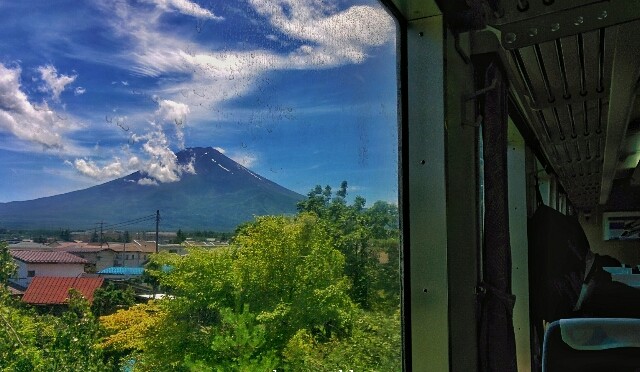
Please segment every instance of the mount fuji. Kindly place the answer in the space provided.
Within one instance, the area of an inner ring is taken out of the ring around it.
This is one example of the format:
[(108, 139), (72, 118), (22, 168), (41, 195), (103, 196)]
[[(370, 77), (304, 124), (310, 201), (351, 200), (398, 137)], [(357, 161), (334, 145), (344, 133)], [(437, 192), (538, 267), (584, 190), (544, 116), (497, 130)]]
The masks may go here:
[[(238, 224), (252, 220), (256, 215), (291, 214), (296, 212), (296, 203), (305, 197), (283, 187), (247, 169), (211, 147), (203, 148), (187, 148), (175, 154), (180, 165), (193, 164), (195, 174), (185, 172), (179, 181), (154, 185), (145, 185), (138, 182), (148, 180), (148, 176), (139, 171), (105, 183), (85, 189), (48, 197), (31, 200), (0, 203), (0, 228), (25, 229), (93, 229), (96, 223), (103, 221), (106, 226), (151, 215), (159, 210), (161, 215), (160, 230), (203, 230), (232, 231)], [(151, 230), (155, 228), (153, 220), (120, 228), (132, 230), (138, 228)]]

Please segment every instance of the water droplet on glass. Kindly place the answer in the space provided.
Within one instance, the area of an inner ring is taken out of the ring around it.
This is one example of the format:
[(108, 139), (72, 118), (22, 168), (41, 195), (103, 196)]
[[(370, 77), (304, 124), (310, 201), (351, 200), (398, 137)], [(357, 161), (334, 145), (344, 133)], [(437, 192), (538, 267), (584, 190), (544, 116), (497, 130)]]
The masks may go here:
[(510, 32), (506, 34), (504, 39), (506, 43), (510, 44), (514, 42), (515, 42), (517, 37), (515, 33), (512, 33)]

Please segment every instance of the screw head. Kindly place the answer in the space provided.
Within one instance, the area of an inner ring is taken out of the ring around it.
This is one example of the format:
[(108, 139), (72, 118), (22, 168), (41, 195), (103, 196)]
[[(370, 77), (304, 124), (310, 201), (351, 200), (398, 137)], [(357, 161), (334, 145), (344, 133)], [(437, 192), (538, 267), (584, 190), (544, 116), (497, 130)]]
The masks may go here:
[(559, 23), (555, 23), (551, 25), (551, 31), (554, 32), (558, 31), (560, 29), (560, 25)]
[(505, 35), (504, 39), (506, 43), (510, 44), (516, 41), (517, 37), (515, 33), (510, 32)]

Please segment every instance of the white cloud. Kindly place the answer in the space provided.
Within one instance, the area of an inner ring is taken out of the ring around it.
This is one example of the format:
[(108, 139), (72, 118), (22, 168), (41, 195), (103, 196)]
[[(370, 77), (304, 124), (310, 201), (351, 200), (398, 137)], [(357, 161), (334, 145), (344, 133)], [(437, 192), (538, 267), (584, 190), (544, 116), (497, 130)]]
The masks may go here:
[[(113, 16), (108, 19), (116, 34), (132, 42), (126, 53), (114, 56), (116, 60), (126, 63), (135, 74), (154, 77), (175, 77), (170, 79), (161, 79), (160, 91), (147, 94), (160, 93), (164, 98), (153, 95), (153, 101), (159, 105), (153, 114), (146, 117), (153, 127), (145, 135), (136, 135), (131, 127), (131, 138), (139, 149), (134, 164), (117, 161), (126, 172), (137, 168), (146, 176), (139, 182), (148, 184), (179, 181), (183, 174), (194, 173), (193, 163), (179, 164), (171, 147), (184, 148), (184, 126), (188, 118), (211, 117), (206, 112), (224, 101), (241, 97), (268, 82), (268, 72), (276, 70), (307, 69), (322, 69), (363, 62), (372, 48), (388, 43), (393, 36), (394, 25), (391, 17), (382, 9), (368, 6), (354, 6), (341, 11), (321, 0), (250, 0), (250, 5), (274, 27), (274, 34), (264, 36), (271, 40), (285, 40), (302, 42), (302, 46), (288, 54), (260, 49), (250, 50), (214, 49), (193, 43), (179, 34), (167, 31), (160, 23), (164, 12), (177, 12), (203, 19), (223, 19), (196, 4), (185, 0), (145, 0), (155, 5), (154, 9), (135, 6), (127, 2), (103, 3), (104, 9)], [(101, 166), (80, 158), (84, 174), (116, 172), (115, 162)], [(245, 167), (253, 167), (258, 161), (257, 156), (244, 152), (230, 151), (229, 157)], [(129, 130), (129, 126), (117, 120), (116, 124)], [(166, 133), (176, 133), (170, 140)], [(218, 148), (221, 153), (225, 153), (224, 149)]]
[(79, 128), (79, 124), (69, 117), (61, 115), (48, 107), (46, 103), (39, 105), (33, 104), (21, 89), (20, 79), (21, 71), (19, 67), (9, 68), (0, 63), (0, 129), (22, 140), (41, 145), (47, 148), (53, 148), (71, 150), (62, 135), (66, 131)]
[[(303, 46), (289, 53), (279, 53), (261, 49), (247, 50), (219, 49), (215, 50), (192, 42), (175, 33), (169, 33), (160, 25), (161, 17), (158, 12), (133, 7), (125, 3), (117, 4), (111, 24), (115, 30), (133, 42), (130, 52), (117, 58), (129, 59), (132, 71), (143, 76), (159, 77), (180, 74), (181, 80), (166, 80), (161, 89), (169, 99), (182, 101), (190, 107), (192, 116), (203, 117), (206, 110), (214, 108), (220, 103), (226, 100), (242, 97), (268, 81), (267, 72), (275, 70), (308, 69), (321, 69), (362, 62), (366, 59), (371, 48), (383, 45), (391, 40), (395, 26), (391, 17), (380, 7), (356, 6), (340, 11), (320, 0), (249, 0), (257, 13), (266, 18), (278, 32), (285, 35), (285, 39), (302, 41)], [(187, 9), (178, 3), (191, 4), (185, 1), (171, 0), (149, 0), (162, 9)], [(279, 39), (273, 34), (265, 36), (272, 40)]]
[(227, 151), (226, 149), (219, 147), (214, 147), (214, 149), (233, 160), (237, 163), (247, 168), (249, 168), (257, 164), (259, 158), (255, 154), (244, 151)]
[(169, 100), (163, 100), (159, 101), (159, 107), (155, 114), (163, 121), (172, 122), (181, 125), (185, 123), (188, 115), (190, 111), (188, 105), (181, 103)]
[(83, 87), (76, 87), (74, 91), (74, 95), (76, 95), (76, 96), (84, 94), (86, 91), (87, 90)]
[(187, 116), (190, 111), (189, 106), (185, 104), (169, 100), (159, 100), (158, 103), (159, 107), (155, 114), (156, 118), (161, 122), (168, 122), (174, 124), (175, 135), (178, 142), (178, 146), (181, 150), (185, 147), (184, 140), (184, 135), (183, 128), (186, 122)]
[(102, 167), (97, 165), (94, 161), (83, 159), (76, 159), (73, 164), (76, 169), (82, 174), (91, 178), (98, 180), (104, 180), (116, 178), (123, 176), (125, 173), (126, 169), (118, 158), (115, 158), (112, 162)]
[(229, 155), (228, 156), (237, 163), (247, 168), (251, 168), (253, 166), (257, 164), (258, 158), (254, 155), (249, 153), (243, 152), (234, 152), (233, 154)]
[(50, 93), (54, 101), (58, 101), (60, 95), (64, 90), (67, 85), (75, 81), (77, 75), (70, 76), (66, 75), (59, 75), (55, 67), (51, 65), (37, 67), (41, 75), (41, 78), (45, 84), (39, 88), (44, 92)]
[(145, 161), (141, 160), (139, 156), (132, 153), (130, 146), (124, 146), (120, 151), (124, 153), (124, 160), (117, 156), (111, 160), (102, 162), (99, 164), (92, 160), (85, 158), (75, 159), (73, 163), (66, 161), (64, 163), (70, 165), (76, 169), (78, 173), (95, 180), (102, 181), (113, 179), (144, 169), (150, 160)]
[(148, 0), (146, 1), (155, 4), (159, 8), (165, 11), (177, 11), (183, 14), (203, 19), (219, 20), (223, 20), (223, 17), (217, 16), (207, 9), (202, 8), (201, 6), (197, 4), (187, 0)]
[(249, 0), (257, 12), (266, 17), (272, 25), (290, 38), (309, 42), (298, 49), (297, 55), (291, 55), (294, 64), (301, 63), (310, 68), (322, 66), (330, 67), (350, 63), (361, 63), (367, 56), (368, 48), (382, 45), (390, 41), (391, 36), (395, 27), (392, 18), (381, 7), (363, 6), (354, 6), (339, 12), (322, 0)]
[(148, 178), (144, 177), (146, 178), (143, 178), (139, 179), (137, 183), (140, 185), (157, 186), (158, 184), (158, 182), (156, 180)]
[(183, 173), (195, 174), (195, 170), (193, 164), (193, 160), (187, 164), (179, 164), (177, 157), (173, 151), (169, 147), (169, 141), (160, 126), (155, 126), (156, 131), (152, 131), (143, 136), (134, 136), (134, 141), (147, 141), (143, 144), (142, 149), (147, 156), (147, 160), (141, 162), (141, 167), (140, 171), (157, 181), (162, 183), (179, 181)]

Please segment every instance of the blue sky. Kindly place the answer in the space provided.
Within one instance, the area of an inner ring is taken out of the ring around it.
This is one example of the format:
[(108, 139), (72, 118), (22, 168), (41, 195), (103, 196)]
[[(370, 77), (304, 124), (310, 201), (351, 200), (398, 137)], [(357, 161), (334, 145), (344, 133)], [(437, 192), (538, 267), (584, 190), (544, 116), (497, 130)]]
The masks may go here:
[(368, 201), (397, 199), (397, 139), (395, 26), (391, 18), (376, 1), (278, 0), (201, 1), (181, 0), (153, 0), (37, 1), (0, 2), (0, 198), (0, 202), (31, 199), (82, 189), (141, 170), (155, 183), (179, 181), (181, 176), (193, 170), (176, 162), (174, 153), (186, 147), (214, 146), (246, 167), (286, 187), (304, 194), (316, 184), (338, 186), (341, 180), (349, 181), (351, 194), (363, 195)]

